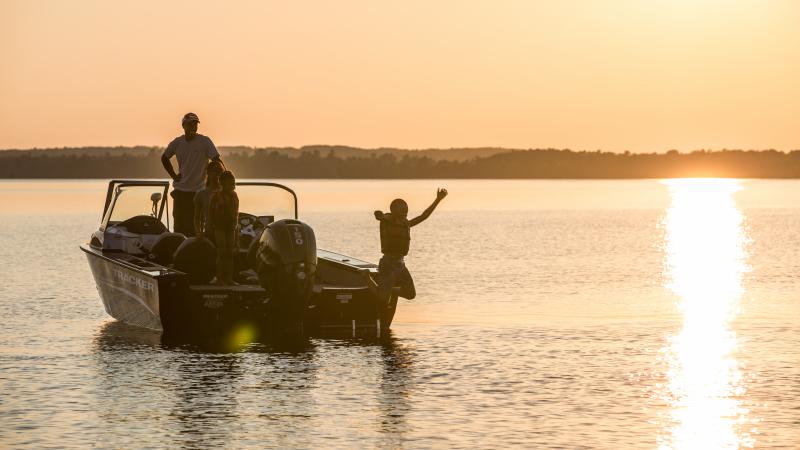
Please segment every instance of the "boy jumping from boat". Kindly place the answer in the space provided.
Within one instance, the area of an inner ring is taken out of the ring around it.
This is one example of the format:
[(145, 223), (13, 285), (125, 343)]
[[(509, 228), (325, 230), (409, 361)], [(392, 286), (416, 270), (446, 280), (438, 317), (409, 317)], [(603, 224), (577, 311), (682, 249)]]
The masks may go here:
[(402, 199), (396, 199), (391, 202), (389, 214), (378, 210), (374, 212), (375, 218), (380, 221), (380, 233), (382, 257), (379, 262), (378, 284), (377, 289), (380, 302), (383, 307), (387, 307), (392, 293), (396, 286), (400, 288), (396, 292), (401, 297), (412, 299), (416, 296), (415, 287), (411, 276), (404, 263), (404, 257), (408, 254), (410, 243), (410, 228), (426, 220), (448, 193), (446, 189), (438, 189), (435, 201), (420, 215), (410, 220), (407, 218), (408, 212), (408, 204)]

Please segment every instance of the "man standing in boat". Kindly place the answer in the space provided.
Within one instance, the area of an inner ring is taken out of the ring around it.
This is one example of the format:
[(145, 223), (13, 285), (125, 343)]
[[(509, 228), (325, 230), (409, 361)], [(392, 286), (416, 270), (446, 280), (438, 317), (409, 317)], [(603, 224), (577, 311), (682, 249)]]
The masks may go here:
[[(213, 142), (207, 136), (197, 133), (199, 119), (197, 115), (191, 112), (184, 115), (181, 123), (185, 134), (174, 139), (166, 148), (161, 158), (162, 165), (173, 180), (173, 189), (171, 193), (173, 204), (174, 232), (183, 234), (188, 237), (195, 235), (194, 224), (194, 195), (205, 186), (206, 167), (209, 160), (221, 161), (220, 156)], [(176, 173), (170, 161), (174, 155), (178, 161), (178, 172)]]

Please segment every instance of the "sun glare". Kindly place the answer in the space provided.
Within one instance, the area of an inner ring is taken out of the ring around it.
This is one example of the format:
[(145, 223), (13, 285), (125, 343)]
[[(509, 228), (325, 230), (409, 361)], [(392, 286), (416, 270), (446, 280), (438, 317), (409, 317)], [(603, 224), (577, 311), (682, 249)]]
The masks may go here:
[(235, 352), (241, 351), (256, 340), (257, 332), (255, 328), (252, 324), (248, 323), (238, 324), (230, 334), (228, 341), (228, 351)]
[(670, 405), (670, 412), (659, 443), (661, 449), (731, 449), (752, 447), (754, 442), (745, 428), (748, 413), (739, 400), (743, 394), (742, 374), (734, 354), (737, 344), (736, 334), (730, 325), (738, 312), (739, 301), (742, 295), (742, 277), (746, 269), (745, 237), (742, 214), (735, 204), (733, 194), (742, 189), (741, 181), (729, 179), (676, 179), (664, 181), (670, 191), (672, 203), (665, 216), (666, 237), (666, 284), (679, 298), (679, 309), (682, 315), (682, 327), (663, 350), (668, 367), (664, 396)]

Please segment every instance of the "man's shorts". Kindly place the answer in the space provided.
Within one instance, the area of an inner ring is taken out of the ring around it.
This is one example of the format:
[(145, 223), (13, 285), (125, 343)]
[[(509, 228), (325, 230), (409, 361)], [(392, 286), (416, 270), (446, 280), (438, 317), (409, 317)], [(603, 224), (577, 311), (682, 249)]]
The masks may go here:
[(400, 287), (399, 296), (409, 299), (415, 298), (416, 294), (414, 283), (412, 278), (404, 263), (403, 259), (384, 255), (379, 262), (378, 287), (381, 292), (391, 291), (392, 287)]

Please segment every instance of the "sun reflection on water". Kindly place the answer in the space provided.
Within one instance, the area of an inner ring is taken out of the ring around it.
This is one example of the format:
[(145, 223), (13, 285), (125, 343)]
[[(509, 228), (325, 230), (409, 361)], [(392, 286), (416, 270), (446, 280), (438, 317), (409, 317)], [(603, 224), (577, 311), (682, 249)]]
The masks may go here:
[(672, 201), (665, 218), (666, 236), (666, 285), (679, 297), (679, 307), (682, 317), (682, 327), (663, 350), (667, 364), (667, 381), (663, 393), (671, 409), (658, 446), (662, 449), (731, 449), (752, 447), (754, 443), (751, 435), (744, 429), (748, 412), (741, 401), (744, 392), (741, 370), (734, 356), (738, 340), (731, 324), (738, 312), (739, 301), (743, 293), (742, 278), (747, 269), (742, 214), (734, 202), (733, 194), (742, 189), (741, 181), (726, 179), (677, 179), (664, 181), (670, 192)]

